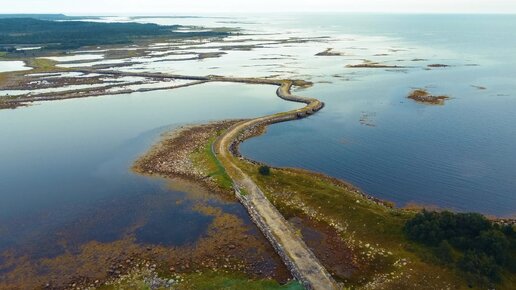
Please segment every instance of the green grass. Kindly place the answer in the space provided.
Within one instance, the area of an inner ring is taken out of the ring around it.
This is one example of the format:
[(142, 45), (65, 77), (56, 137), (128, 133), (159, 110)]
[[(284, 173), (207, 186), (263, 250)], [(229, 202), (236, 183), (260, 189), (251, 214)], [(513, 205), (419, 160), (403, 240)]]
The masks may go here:
[[(277, 281), (269, 279), (264, 279), (256, 280), (247, 278), (244, 274), (238, 273), (225, 273), (209, 271), (209, 272), (185, 274), (181, 274), (182, 281), (177, 284), (174, 284), (173, 289), (194, 290), (304, 290), (303, 286), (298, 281), (292, 281), (284, 285), (280, 285)], [(152, 288), (144, 281), (149, 276), (145, 274), (136, 274), (122, 279), (118, 279), (114, 285), (104, 285), (97, 288), (99, 290), (113, 290), (122, 289), (149, 290)]]
[[(376, 203), (355, 192), (350, 188), (346, 188), (333, 183), (329, 180), (317, 175), (311, 175), (306, 172), (294, 170), (284, 170), (272, 169), (270, 175), (266, 176), (259, 174), (257, 166), (245, 163), (246, 172), (256, 181), (260, 187), (273, 189), (275, 193), (281, 192), (294, 193), (295, 198), (311, 206), (324, 216), (348, 222), (348, 232), (354, 232), (356, 236), (365, 239), (369, 242), (387, 244), (393, 246), (397, 246), (399, 242), (404, 241), (402, 228), (406, 220), (413, 216), (413, 212), (405, 212), (387, 207)], [(267, 193), (271, 198), (280, 201), (278, 195)]]
[(233, 183), (231, 179), (228, 175), (225, 169), (217, 158), (212, 150), (212, 145), (221, 133), (222, 132), (218, 132), (216, 136), (211, 137), (207, 143), (203, 146), (201, 150), (194, 152), (191, 156), (192, 160), (197, 167), (206, 169), (209, 171), (208, 176), (212, 177), (217, 184), (223, 189), (230, 190), (233, 188)]
[(281, 285), (273, 280), (248, 280), (245, 276), (234, 274), (207, 272), (209, 273), (193, 274), (187, 276), (183, 285), (180, 285), (182, 289), (209, 290), (218, 290), (220, 289), (231, 290), (301, 290), (305, 288), (297, 281), (293, 281), (285, 285)]
[(60, 71), (67, 70), (64, 68), (59, 68), (55, 66), (57, 62), (49, 59), (41, 58), (31, 58), (26, 60), (27, 67), (28, 66), (33, 67), (33, 72), (45, 72)]
[[(407, 220), (413, 216), (415, 212), (391, 208), (383, 204), (378, 204), (360, 194), (352, 187), (319, 174), (293, 169), (278, 169), (272, 168), (270, 175), (264, 176), (258, 173), (258, 165), (234, 159), (242, 170), (251, 176), (282, 214), (288, 218), (293, 216), (310, 217), (326, 224), (339, 224), (344, 230), (340, 231), (340, 235), (346, 243), (358, 257), (360, 267), (348, 278), (346, 286), (359, 287), (371, 281), (373, 276), (393, 274), (399, 278), (383, 284), (386, 289), (394, 289), (418, 287), (422, 285), (432, 285), (437, 288), (445, 287), (450, 284), (459, 289), (467, 288), (467, 284), (455, 268), (446, 268), (427, 258), (432, 256), (428, 248), (415, 243), (408, 240), (403, 232), (403, 226)], [(401, 259), (408, 261), (407, 266), (403, 267), (394, 266), (395, 262)]]
[(240, 194), (244, 196), (248, 195), (248, 193), (245, 189), (241, 188), (240, 190)]

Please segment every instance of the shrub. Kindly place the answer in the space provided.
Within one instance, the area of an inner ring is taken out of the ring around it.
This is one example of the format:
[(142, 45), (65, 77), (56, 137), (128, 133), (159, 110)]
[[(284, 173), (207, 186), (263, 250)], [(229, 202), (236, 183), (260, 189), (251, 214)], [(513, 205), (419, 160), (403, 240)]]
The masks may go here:
[(469, 274), (473, 278), (479, 282), (484, 282), (482, 277), (486, 277), (491, 281), (498, 282), (501, 278), (500, 271), (501, 273), (501, 268), (497, 264), (494, 258), (490, 257), (483, 253), (479, 253), (472, 251), (468, 251), (464, 256), (459, 262), (459, 267), (465, 272)]
[(259, 173), (262, 175), (266, 176), (270, 175), (270, 167), (265, 165), (263, 165), (259, 167)]
[(448, 241), (444, 240), (439, 245), (435, 250), (435, 255), (441, 263), (448, 264), (452, 263), (453, 261), (453, 249), (451, 245), (450, 245)]

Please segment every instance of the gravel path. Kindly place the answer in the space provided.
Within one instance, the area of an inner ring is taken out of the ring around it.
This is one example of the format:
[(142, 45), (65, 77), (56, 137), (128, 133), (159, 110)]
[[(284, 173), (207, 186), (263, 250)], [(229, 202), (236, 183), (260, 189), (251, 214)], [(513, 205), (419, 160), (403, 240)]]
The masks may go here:
[(292, 81), (282, 81), (276, 93), (280, 98), (291, 101), (304, 103), (308, 104), (303, 108), (286, 112), (262, 117), (238, 123), (229, 128), (214, 144), (214, 151), (232, 179), (238, 196), (257, 224), (276, 249), (296, 278), (303, 283), (307, 289), (337, 289), (337, 285), (331, 276), (300, 237), (293, 230), (291, 226), (265, 196), (258, 186), (232, 161), (234, 157), (229, 149), (234, 142), (238, 142), (240, 135), (245, 131), (256, 127), (305, 117), (321, 109), (324, 104), (318, 100), (290, 95), (290, 89), (293, 84)]

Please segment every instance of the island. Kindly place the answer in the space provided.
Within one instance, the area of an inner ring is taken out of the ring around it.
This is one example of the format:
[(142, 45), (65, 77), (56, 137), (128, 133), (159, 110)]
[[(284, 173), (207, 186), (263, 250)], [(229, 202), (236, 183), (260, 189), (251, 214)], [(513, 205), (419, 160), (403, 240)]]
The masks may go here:
[(408, 98), (421, 103), (435, 105), (443, 105), (445, 101), (445, 100), (449, 99), (449, 97), (444, 95), (434, 95), (430, 94), (427, 90), (423, 89), (415, 89), (409, 93)]

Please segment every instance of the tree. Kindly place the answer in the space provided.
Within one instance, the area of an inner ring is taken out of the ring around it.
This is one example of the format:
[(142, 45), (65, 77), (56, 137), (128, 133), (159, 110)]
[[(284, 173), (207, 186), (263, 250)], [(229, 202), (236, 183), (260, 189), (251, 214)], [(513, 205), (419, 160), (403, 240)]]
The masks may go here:
[(475, 246), (482, 252), (489, 256), (493, 257), (499, 265), (504, 265), (507, 261), (509, 250), (509, 241), (501, 231), (495, 230), (483, 231), (480, 236), (476, 241)]
[(453, 249), (452, 247), (447, 240), (443, 240), (435, 250), (435, 254), (439, 261), (445, 264), (449, 264), (453, 262)]
[(471, 277), (475, 277), (481, 281), (482, 281), (481, 277), (487, 277), (489, 280), (497, 282), (500, 281), (501, 277), (500, 273), (501, 271), (500, 267), (496, 263), (495, 259), (488, 256), (483, 253), (478, 253), (474, 251), (467, 251), (464, 256), (459, 262), (459, 266), (464, 272), (469, 273)]

